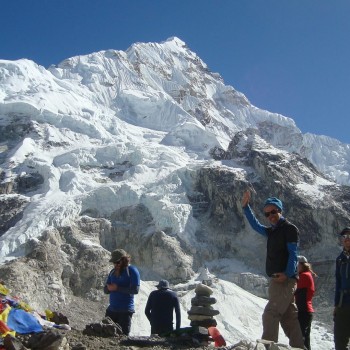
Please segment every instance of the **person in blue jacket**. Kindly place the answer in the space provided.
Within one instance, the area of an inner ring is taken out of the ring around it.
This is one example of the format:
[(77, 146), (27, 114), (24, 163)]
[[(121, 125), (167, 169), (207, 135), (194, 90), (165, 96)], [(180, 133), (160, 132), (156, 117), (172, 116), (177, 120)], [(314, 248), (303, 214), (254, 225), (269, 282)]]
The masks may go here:
[(336, 271), (335, 275), (336, 279), (334, 305), (334, 334), (335, 350), (344, 350), (348, 349), (348, 345), (350, 338), (350, 326), (349, 328), (350, 320), (350, 227), (345, 227), (340, 234), (343, 247), (343, 250), (336, 260)]
[(167, 280), (160, 280), (157, 286), (157, 290), (151, 292), (148, 299), (145, 309), (145, 313), (151, 325), (151, 334), (156, 334), (161, 335), (173, 331), (173, 315), (174, 309), (176, 316), (176, 331), (180, 328), (181, 321), (181, 317), (179, 301), (177, 295), (174, 291), (170, 290), (169, 283)]
[(109, 295), (109, 305), (106, 311), (105, 315), (111, 318), (116, 323), (120, 325), (124, 334), (129, 335), (131, 327), (131, 321), (134, 311), (135, 313), (134, 300), (134, 295), (139, 293), (140, 279), (140, 275), (138, 269), (134, 266), (130, 265), (131, 256), (122, 249), (117, 249), (112, 252), (110, 262), (114, 263), (114, 268), (110, 271), (104, 288), (104, 292)]
[(249, 204), (251, 196), (250, 191), (248, 190), (244, 192), (242, 199), (242, 205), (244, 213), (251, 227), (257, 232), (267, 238), (266, 269), (266, 273), (269, 278), (268, 302), (264, 310), (262, 318), (263, 324), (262, 339), (278, 342), (279, 326), (280, 323), (286, 335), (289, 339), (290, 346), (303, 349), (304, 343), (300, 326), (298, 319), (298, 310), (294, 300), (294, 295), (297, 284), (297, 276), (299, 233), (297, 227), (289, 222), (282, 214), (283, 206), (282, 201), (275, 197), (267, 198), (264, 204), (263, 211), (265, 217), (269, 223), (269, 226), (262, 225), (255, 216)]

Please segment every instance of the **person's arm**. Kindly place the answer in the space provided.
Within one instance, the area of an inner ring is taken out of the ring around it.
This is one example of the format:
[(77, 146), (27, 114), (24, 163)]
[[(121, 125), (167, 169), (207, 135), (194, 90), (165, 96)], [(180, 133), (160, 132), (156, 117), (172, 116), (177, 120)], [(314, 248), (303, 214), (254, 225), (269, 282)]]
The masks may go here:
[(313, 278), (311, 274), (312, 273), (306, 275), (306, 277), (307, 281), (305, 282), (307, 285), (307, 301), (311, 301), (315, 293), (315, 286)]
[(176, 330), (180, 329), (181, 323), (181, 316), (179, 300), (177, 296), (175, 298), (175, 305), (174, 305), (176, 317)]
[(174, 301), (174, 306), (176, 317), (176, 330), (180, 329), (181, 323), (181, 316), (179, 300), (177, 296), (175, 296)]
[(287, 244), (287, 249), (289, 254), (288, 259), (286, 270), (285, 272), (284, 272), (287, 277), (291, 278), (295, 276), (297, 268), (298, 260), (297, 255), (298, 257), (298, 246), (297, 242), (290, 242), (288, 243)]
[(114, 272), (114, 269), (112, 269), (109, 274), (107, 278), (106, 282), (104, 286), (104, 293), (106, 294), (110, 294), (111, 291), (110, 291), (108, 286), (111, 285), (111, 276)]
[(338, 258), (336, 261), (336, 271), (335, 275), (336, 279), (335, 290), (334, 304), (333, 315), (333, 321), (335, 318), (336, 314), (340, 300), (340, 294), (341, 280), (340, 269), (340, 265), (338, 262)]
[(152, 297), (153, 294), (151, 293), (148, 298), (145, 309), (145, 314), (149, 321), (151, 320), (151, 309), (152, 301), (151, 303)]
[(241, 202), (244, 213), (249, 223), (254, 230), (260, 234), (264, 235), (262, 236), (267, 236), (266, 227), (259, 222), (255, 216), (249, 204), (251, 196), (250, 190), (246, 190), (243, 194)]
[(255, 216), (249, 204), (247, 204), (244, 208), (243, 206), (244, 213), (251, 227), (257, 232), (262, 235), (266, 237), (267, 235), (266, 229), (267, 227), (261, 224)]
[(286, 226), (283, 227), (285, 236), (286, 243), (286, 247), (288, 252), (288, 259), (286, 267), (284, 274), (289, 278), (295, 277), (297, 275), (298, 255), (299, 233), (298, 229), (295, 225), (289, 224), (287, 222)]
[(340, 265), (338, 262), (338, 258), (336, 261), (336, 271), (335, 276), (336, 280), (335, 291), (334, 305), (336, 308), (339, 304), (340, 300), (340, 294), (341, 280), (340, 269)]
[(294, 225), (290, 225), (285, 228), (286, 248), (288, 252), (288, 258), (286, 267), (285, 271), (282, 271), (275, 274), (276, 276), (275, 281), (280, 282), (284, 282), (288, 278), (293, 278), (297, 275), (298, 253), (299, 231)]

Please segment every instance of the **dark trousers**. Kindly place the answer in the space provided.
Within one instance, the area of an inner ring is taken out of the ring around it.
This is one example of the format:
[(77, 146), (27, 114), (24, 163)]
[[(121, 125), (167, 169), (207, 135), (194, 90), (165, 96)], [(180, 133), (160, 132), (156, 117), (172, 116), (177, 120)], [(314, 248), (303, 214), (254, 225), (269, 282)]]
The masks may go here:
[(350, 320), (350, 305), (347, 304), (337, 308), (334, 319), (334, 341), (336, 350), (347, 350), (350, 337), (350, 326), (349, 328)]
[(164, 334), (169, 333), (172, 331), (173, 331), (173, 325), (157, 325), (151, 324), (151, 334), (156, 334), (160, 335)]
[(131, 321), (133, 313), (131, 312), (114, 312), (107, 308), (105, 316), (111, 318), (115, 323), (119, 324), (122, 329), (124, 335), (129, 335), (131, 327)]
[(300, 326), (304, 340), (304, 346), (309, 350), (311, 350), (310, 341), (311, 324), (312, 322), (313, 317), (313, 313), (309, 312), (298, 312), (298, 318)]

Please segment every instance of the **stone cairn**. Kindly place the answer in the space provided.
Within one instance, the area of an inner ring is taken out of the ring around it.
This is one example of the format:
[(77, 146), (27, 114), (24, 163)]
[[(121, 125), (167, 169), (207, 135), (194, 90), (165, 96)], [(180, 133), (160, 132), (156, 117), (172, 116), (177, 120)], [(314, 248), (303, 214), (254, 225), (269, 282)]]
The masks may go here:
[(211, 339), (208, 333), (208, 327), (216, 327), (217, 323), (214, 317), (219, 314), (219, 311), (214, 309), (212, 305), (216, 304), (216, 299), (212, 297), (213, 291), (209, 286), (203, 283), (198, 283), (195, 289), (196, 296), (191, 299), (191, 308), (188, 312), (188, 319), (192, 322), (189, 324), (193, 327), (198, 327), (198, 334), (200, 338), (202, 344), (208, 343)]

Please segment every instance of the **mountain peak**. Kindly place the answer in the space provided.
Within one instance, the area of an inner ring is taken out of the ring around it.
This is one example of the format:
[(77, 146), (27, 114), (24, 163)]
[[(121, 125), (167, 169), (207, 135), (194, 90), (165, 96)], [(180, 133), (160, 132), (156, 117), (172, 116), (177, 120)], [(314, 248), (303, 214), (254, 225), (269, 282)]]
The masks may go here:
[(181, 47), (186, 47), (186, 43), (179, 38), (175, 36), (171, 37), (170, 37), (163, 42), (161, 43), (173, 43), (178, 46)]

